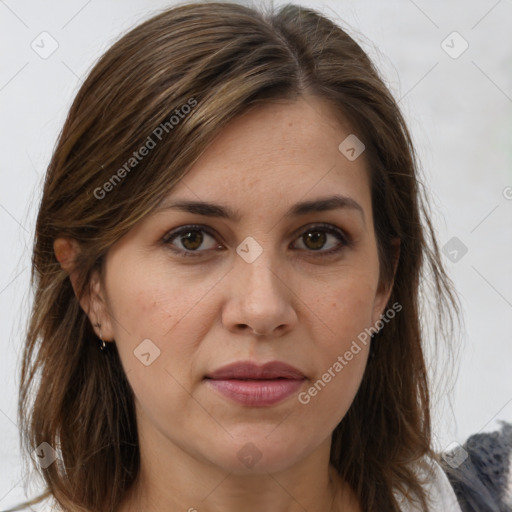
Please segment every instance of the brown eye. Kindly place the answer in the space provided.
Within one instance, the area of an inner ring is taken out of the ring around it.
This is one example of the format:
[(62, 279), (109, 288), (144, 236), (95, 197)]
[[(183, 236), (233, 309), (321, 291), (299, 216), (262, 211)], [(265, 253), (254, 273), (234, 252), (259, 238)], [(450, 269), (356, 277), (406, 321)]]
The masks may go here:
[[(316, 251), (318, 256), (324, 256), (332, 255), (339, 252), (345, 247), (350, 245), (350, 239), (340, 230), (334, 226), (327, 224), (321, 224), (313, 226), (302, 234), (297, 240), (299, 241), (299, 248), (311, 253)], [(326, 247), (327, 244), (327, 250), (320, 250)], [(330, 238), (334, 242), (329, 242)]]
[(179, 237), (182, 244), (186, 249), (190, 250), (194, 250), (199, 248), (203, 241), (203, 234), (199, 231), (189, 231), (189, 232)]
[(303, 240), (305, 245), (309, 248), (313, 250), (317, 250), (322, 248), (326, 242), (327, 237), (325, 233), (316, 231), (311, 231), (303, 235)]
[[(212, 234), (202, 226), (185, 226), (166, 235), (163, 240), (164, 244), (168, 245), (175, 252), (182, 256), (200, 256), (205, 252), (212, 249), (221, 248)], [(210, 246), (203, 247), (208, 240), (211, 239)]]

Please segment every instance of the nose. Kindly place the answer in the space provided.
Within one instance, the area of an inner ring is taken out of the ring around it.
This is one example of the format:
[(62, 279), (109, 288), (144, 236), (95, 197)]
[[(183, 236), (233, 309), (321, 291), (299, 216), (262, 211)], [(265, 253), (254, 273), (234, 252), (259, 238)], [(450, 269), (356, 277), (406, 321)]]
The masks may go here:
[(281, 336), (292, 329), (298, 320), (294, 304), (296, 296), (286, 282), (286, 277), (282, 271), (276, 270), (276, 265), (272, 265), (271, 258), (266, 256), (267, 250), (263, 252), (253, 263), (248, 263), (241, 258), (237, 258), (234, 264), (235, 268), (229, 273), (231, 286), (229, 286), (229, 296), (222, 313), (222, 321), (224, 326), (232, 332), (242, 332), (246, 331), (251, 334), (270, 336)]

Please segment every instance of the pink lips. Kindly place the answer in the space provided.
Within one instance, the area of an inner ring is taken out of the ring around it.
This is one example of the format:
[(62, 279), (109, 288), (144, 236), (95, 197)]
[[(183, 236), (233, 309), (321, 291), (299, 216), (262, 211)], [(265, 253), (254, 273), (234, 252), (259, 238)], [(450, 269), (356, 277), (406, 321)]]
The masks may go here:
[(237, 362), (223, 367), (209, 374), (205, 378), (207, 383), (223, 395), (242, 405), (257, 407), (274, 405), (288, 397), (298, 390), (305, 380), (305, 376), (297, 369), (285, 363), (279, 362), (272, 362), (259, 366), (252, 362)]

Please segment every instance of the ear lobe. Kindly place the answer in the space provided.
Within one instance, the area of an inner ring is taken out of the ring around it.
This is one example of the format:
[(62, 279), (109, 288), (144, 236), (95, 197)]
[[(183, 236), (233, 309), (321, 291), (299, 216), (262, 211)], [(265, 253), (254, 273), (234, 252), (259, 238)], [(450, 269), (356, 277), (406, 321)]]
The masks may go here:
[(97, 326), (100, 325), (101, 329), (102, 338), (106, 341), (113, 337), (112, 328), (108, 312), (106, 303), (102, 296), (101, 281), (98, 270), (93, 271), (86, 289), (85, 293), (80, 297), (78, 286), (78, 274), (75, 268), (76, 258), (80, 250), (80, 246), (76, 240), (69, 238), (57, 238), (54, 242), (53, 246), (55, 255), (60, 264), (62, 269), (68, 273), (75, 295), (79, 299), (80, 305), (89, 318), (98, 336), (100, 332)]
[[(81, 303), (82, 308), (87, 312), (88, 316), (98, 335), (101, 333), (101, 338), (105, 341), (112, 341), (114, 337), (112, 322), (112, 317), (109, 311), (108, 306), (103, 295), (101, 278), (99, 271), (95, 270), (92, 274), (89, 283), (88, 290), (86, 296)], [(91, 315), (90, 311), (95, 312)], [(88, 308), (86, 311), (84, 306)]]

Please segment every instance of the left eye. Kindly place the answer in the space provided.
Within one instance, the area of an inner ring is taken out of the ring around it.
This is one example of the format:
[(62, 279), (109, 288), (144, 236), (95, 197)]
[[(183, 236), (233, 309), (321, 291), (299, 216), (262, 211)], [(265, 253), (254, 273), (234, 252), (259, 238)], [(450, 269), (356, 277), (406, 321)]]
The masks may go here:
[[(215, 237), (206, 229), (202, 226), (185, 226), (166, 235), (163, 240), (164, 243), (169, 245), (172, 250), (181, 256), (198, 256), (207, 250), (222, 249), (222, 246), (217, 243)], [(308, 252), (316, 252), (320, 255), (327, 255), (338, 252), (350, 243), (342, 231), (335, 227), (330, 225), (317, 225), (310, 228), (303, 232), (297, 239)], [(329, 237), (337, 239), (338, 243), (324, 251), (320, 249), (324, 249)], [(205, 239), (211, 238), (210, 246), (202, 250), (198, 250), (202, 245)], [(178, 240), (181, 245), (181, 248), (175, 245), (174, 240)]]
[(318, 251), (323, 248), (324, 248), (329, 236), (333, 238), (337, 239), (338, 243), (331, 247), (330, 249), (322, 251), (319, 255), (327, 255), (338, 252), (345, 246), (348, 245), (347, 237), (339, 230), (333, 226), (316, 226), (318, 227), (313, 227), (304, 232), (298, 239), (308, 249), (314, 251)]

